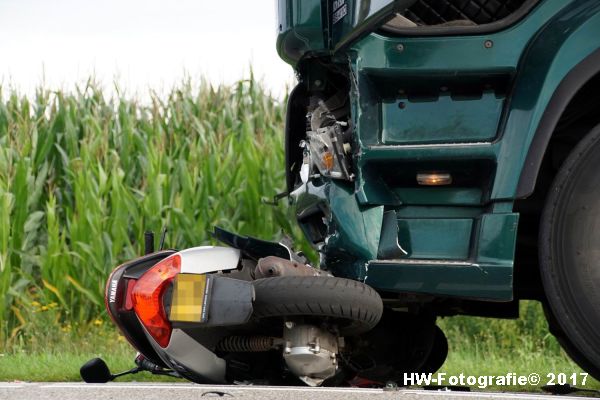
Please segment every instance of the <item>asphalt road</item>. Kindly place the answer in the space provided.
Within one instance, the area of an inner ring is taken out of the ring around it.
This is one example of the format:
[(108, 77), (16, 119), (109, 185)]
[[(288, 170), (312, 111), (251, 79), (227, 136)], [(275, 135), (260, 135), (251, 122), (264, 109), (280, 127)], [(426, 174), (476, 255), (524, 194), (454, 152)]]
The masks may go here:
[[(84, 400), (88, 399), (101, 400), (182, 400), (206, 398), (257, 400), (294, 400), (299, 399), (322, 400), (385, 400), (392, 399), (413, 400), (472, 399), (518, 399), (543, 400), (558, 397), (546, 395), (509, 393), (457, 392), (403, 389), (388, 391), (377, 389), (280, 387), (250, 386), (213, 386), (190, 384), (179, 384), (165, 383), (161, 384), (129, 383), (91, 384), (78, 383), (0, 383), (0, 400)], [(581, 397), (560, 396), (559, 399), (581, 399)]]

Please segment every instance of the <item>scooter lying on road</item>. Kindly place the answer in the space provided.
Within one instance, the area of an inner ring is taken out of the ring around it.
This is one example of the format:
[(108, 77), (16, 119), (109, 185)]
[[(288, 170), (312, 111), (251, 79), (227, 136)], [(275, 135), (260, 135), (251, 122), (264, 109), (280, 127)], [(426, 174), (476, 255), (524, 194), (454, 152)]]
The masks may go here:
[[(412, 346), (391, 343), (388, 329), (406, 322), (394, 317), (394, 311), (384, 312), (381, 296), (365, 283), (337, 277), (308, 265), (305, 258), (285, 245), (236, 235), (218, 228), (213, 235), (229, 247), (204, 246), (182, 250), (160, 250), (121, 265), (113, 271), (107, 283), (105, 299), (108, 312), (125, 337), (139, 353), (136, 359), (137, 367), (127, 373), (146, 371), (177, 376), (200, 383), (306, 384), (311, 386), (356, 384), (381, 385), (390, 379), (400, 379), (402, 372), (415, 371), (431, 372), (439, 368), (445, 357), (429, 344)], [(102, 359), (94, 359), (82, 367), (81, 373), (86, 382), (106, 382), (123, 374), (111, 375)], [(445, 345), (441, 331), (432, 328), (423, 342), (439, 340), (443, 353)], [(422, 357), (423, 352), (432, 353), (430, 357)]]

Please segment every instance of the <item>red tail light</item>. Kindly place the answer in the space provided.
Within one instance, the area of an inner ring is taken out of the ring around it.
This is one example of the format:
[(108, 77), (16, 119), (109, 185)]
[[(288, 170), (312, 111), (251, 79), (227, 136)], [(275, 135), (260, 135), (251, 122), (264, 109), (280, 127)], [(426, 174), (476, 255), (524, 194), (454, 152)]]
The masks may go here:
[(163, 348), (167, 347), (170, 339), (172, 328), (170, 323), (166, 315), (163, 304), (163, 295), (169, 284), (173, 279), (176, 274), (180, 272), (181, 259), (179, 255), (175, 254), (156, 264), (141, 276), (133, 288), (132, 293), (133, 307), (137, 315), (149, 333), (156, 341)]

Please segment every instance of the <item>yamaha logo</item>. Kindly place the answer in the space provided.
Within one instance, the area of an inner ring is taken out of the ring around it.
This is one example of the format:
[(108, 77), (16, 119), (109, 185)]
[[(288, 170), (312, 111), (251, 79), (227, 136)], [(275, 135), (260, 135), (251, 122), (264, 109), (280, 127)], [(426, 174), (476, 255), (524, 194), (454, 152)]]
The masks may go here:
[(116, 294), (117, 290), (118, 280), (112, 280), (110, 285), (109, 296), (109, 301), (110, 303), (114, 303), (116, 300)]

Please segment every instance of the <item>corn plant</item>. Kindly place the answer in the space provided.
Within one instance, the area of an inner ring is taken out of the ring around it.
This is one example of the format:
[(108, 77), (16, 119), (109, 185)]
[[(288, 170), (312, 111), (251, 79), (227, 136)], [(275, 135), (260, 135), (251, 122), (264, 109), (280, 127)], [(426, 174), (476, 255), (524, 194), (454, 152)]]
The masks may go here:
[(0, 309), (0, 343), (7, 343), (19, 336), (33, 335), (32, 311), (45, 312), (53, 304), (57, 326), (75, 321), (90, 321), (102, 314), (105, 279), (115, 266), (142, 253), (143, 232), (168, 227), (167, 245), (181, 248), (211, 242), (210, 232), (215, 225), (237, 232), (271, 239), (285, 234), (299, 236), (286, 204), (273, 207), (260, 202), (284, 189), (283, 133), (284, 110), (281, 102), (274, 100), (252, 78), (230, 86), (213, 87), (203, 82), (198, 88), (186, 80), (164, 97), (154, 95), (145, 103), (119, 96), (107, 97), (92, 80), (72, 93), (39, 89), (33, 102), (15, 92), (1, 93), (0, 106), (0, 297), (3, 303)]

